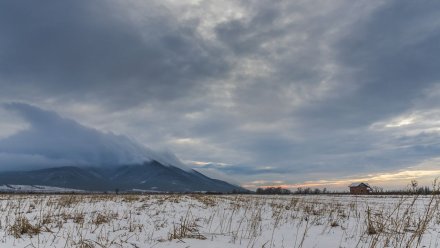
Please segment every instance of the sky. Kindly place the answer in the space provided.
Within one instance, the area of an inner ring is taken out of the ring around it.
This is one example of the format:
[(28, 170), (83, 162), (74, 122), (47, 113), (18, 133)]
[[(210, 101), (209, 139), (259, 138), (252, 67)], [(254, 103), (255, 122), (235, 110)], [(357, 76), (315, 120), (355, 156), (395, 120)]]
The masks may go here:
[[(0, 170), (45, 164), (49, 165), (94, 163), (99, 164), (126, 163), (142, 159), (138, 152), (164, 151), (168, 154), (174, 154), (186, 165), (213, 177), (225, 179), (251, 189), (264, 186), (345, 188), (353, 181), (363, 181), (385, 188), (405, 188), (413, 178), (429, 185), (440, 173), (440, 2), (428, 0), (353, 1), (347, 0), (290, 0), (189, 0), (65, 1), (51, 0), (42, 2), (6, 0), (0, 2), (0, 136)], [(77, 136), (69, 133), (72, 128), (78, 132)]]

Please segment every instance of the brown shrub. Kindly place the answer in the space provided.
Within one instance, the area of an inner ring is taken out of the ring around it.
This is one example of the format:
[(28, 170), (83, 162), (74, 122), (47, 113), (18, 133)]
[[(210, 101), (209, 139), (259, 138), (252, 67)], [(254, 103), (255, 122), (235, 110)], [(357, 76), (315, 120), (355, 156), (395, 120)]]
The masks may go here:
[(13, 235), (16, 238), (20, 238), (22, 235), (27, 234), (31, 236), (34, 235), (39, 234), (41, 231), (41, 227), (36, 225), (32, 225), (27, 218), (23, 217), (19, 217), (15, 220), (14, 224), (9, 227), (9, 234)]

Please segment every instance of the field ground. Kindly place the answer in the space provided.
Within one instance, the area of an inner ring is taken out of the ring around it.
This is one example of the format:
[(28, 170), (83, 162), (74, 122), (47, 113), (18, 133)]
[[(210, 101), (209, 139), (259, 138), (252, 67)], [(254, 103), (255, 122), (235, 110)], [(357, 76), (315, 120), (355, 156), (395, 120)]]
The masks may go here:
[(12, 195), (0, 195), (0, 247), (197, 247), (327, 247), (440, 247), (440, 225), (439, 200), (438, 196), (352, 196), (347, 195), (273, 196), (241, 195)]

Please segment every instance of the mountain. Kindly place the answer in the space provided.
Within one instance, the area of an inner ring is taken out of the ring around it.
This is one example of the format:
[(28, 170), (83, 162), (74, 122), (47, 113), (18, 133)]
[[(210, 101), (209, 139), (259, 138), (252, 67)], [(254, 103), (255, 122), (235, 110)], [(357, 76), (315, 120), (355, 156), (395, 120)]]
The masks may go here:
[(91, 191), (113, 191), (117, 189), (121, 191), (139, 191), (182, 192), (210, 191), (217, 192), (247, 191), (242, 188), (223, 181), (210, 178), (194, 170), (185, 170), (181, 168), (163, 164), (155, 160), (143, 163), (144, 164), (118, 166), (105, 169), (101, 167), (79, 167), (69, 166), (27, 171), (18, 171), (0, 172), (0, 185), (38, 185), (67, 188)]
[(220, 192), (243, 191), (240, 187), (207, 177), (193, 170), (184, 164), (170, 151), (155, 151), (126, 136), (103, 131), (85, 126), (74, 120), (59, 115), (55, 112), (42, 109), (36, 106), (18, 102), (1, 104), (0, 106), (19, 115), (26, 123), (28, 127), (0, 140), (0, 185), (7, 187), (13, 185), (34, 185), (66, 188), (91, 191), (113, 191), (117, 188), (121, 191), (141, 190), (175, 192), (212, 191)]

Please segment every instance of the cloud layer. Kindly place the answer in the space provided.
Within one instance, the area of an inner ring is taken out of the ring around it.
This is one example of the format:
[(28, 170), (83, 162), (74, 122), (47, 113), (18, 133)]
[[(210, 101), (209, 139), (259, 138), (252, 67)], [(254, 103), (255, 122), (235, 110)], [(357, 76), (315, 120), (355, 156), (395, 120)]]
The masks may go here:
[(116, 135), (112, 133), (104, 133), (92, 128), (85, 127), (73, 120), (61, 117), (54, 112), (46, 111), (34, 106), (22, 103), (9, 103), (2, 105), (6, 110), (13, 111), (23, 118), (30, 127), (4, 139), (0, 139), (0, 162), (2, 170), (14, 170), (44, 168), (52, 166), (109, 166), (133, 164), (139, 164), (153, 159), (169, 165), (180, 166), (181, 163), (171, 154), (162, 154), (156, 153), (149, 149), (122, 135)]
[[(72, 2), (48, 1), (43, 2), (1, 1), (0, 7), (0, 98), (4, 101), (19, 101), (28, 102), (73, 118), (97, 130), (123, 133), (153, 148), (168, 148), (197, 168), (224, 173), (245, 184), (256, 181), (277, 182), (291, 184), (323, 179), (361, 177), (373, 173), (389, 173), (408, 169), (425, 161), (436, 161), (440, 148), (439, 139), (440, 55), (440, 3), (433, 1), (414, 2), (409, 0), (377, 1), (277, 1), (261, 0), (219, 1), (208, 0), (194, 1), (117, 1), (93, 2), (80, 0)], [(0, 126), (9, 133), (19, 132), (27, 127), (21, 122), (1, 115)]]

